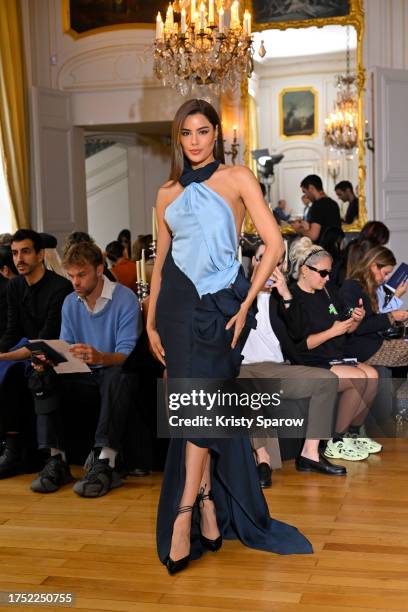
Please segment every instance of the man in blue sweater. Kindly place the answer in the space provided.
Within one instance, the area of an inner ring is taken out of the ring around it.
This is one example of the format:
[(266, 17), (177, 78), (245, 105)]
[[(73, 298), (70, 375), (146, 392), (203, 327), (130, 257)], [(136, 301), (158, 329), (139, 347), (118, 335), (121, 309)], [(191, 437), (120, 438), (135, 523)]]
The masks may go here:
[[(74, 491), (82, 497), (98, 497), (106, 494), (109, 490), (123, 484), (115, 469), (117, 456), (135, 395), (131, 375), (124, 372), (121, 366), (132, 351), (142, 330), (142, 324), (139, 305), (134, 293), (126, 287), (110, 281), (103, 273), (104, 266), (102, 253), (95, 244), (83, 242), (72, 246), (64, 257), (63, 264), (75, 290), (65, 299), (62, 310), (62, 321), (60, 338), (69, 343), (71, 353), (90, 367), (91, 373), (54, 375), (51, 392), (40, 388), (35, 395), (39, 448), (50, 449), (50, 457), (45, 467), (31, 485), (33, 491), (43, 493), (53, 492), (73, 480), (66, 458), (64, 436), (64, 418), (82, 401), (94, 403), (96, 398), (100, 407), (95, 436), (95, 448), (101, 448), (99, 456), (88, 468), (83, 479), (74, 484)], [(40, 379), (44, 374), (40, 365), (35, 375)], [(81, 423), (75, 425), (80, 429)]]

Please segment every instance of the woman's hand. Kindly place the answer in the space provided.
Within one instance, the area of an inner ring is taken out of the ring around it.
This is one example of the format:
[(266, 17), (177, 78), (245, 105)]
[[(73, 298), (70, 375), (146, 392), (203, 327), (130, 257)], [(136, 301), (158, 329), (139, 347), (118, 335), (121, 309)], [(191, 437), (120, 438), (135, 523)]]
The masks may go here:
[(332, 332), (332, 337), (335, 337), (340, 336), (345, 334), (349, 331), (353, 324), (354, 323), (352, 318), (350, 318), (345, 321), (340, 321), (336, 320), (333, 324), (331, 328), (330, 328)]
[(355, 322), (359, 323), (364, 319), (366, 312), (364, 308), (362, 298), (360, 298), (358, 307), (354, 307), (351, 317)]
[(400, 284), (397, 288), (394, 295), (399, 298), (406, 293), (406, 292), (408, 288), (408, 280), (407, 280), (404, 282), (400, 283)]
[(392, 317), (394, 321), (403, 322), (407, 320), (408, 318), (408, 311), (406, 310), (394, 310), (390, 313), (389, 313)]
[(165, 352), (163, 347), (161, 341), (159, 334), (156, 329), (152, 328), (147, 328), (147, 332), (149, 340), (150, 349), (155, 358), (166, 367), (165, 356)]
[(291, 299), (292, 296), (288, 288), (286, 280), (284, 275), (278, 267), (276, 267), (271, 276), (273, 283), (271, 287), (276, 289), (281, 297), (286, 300)]
[(234, 334), (233, 339), (231, 344), (231, 348), (234, 349), (236, 345), (240, 335), (245, 325), (248, 312), (248, 307), (241, 305), (239, 310), (228, 322), (225, 328), (227, 331), (234, 326)]

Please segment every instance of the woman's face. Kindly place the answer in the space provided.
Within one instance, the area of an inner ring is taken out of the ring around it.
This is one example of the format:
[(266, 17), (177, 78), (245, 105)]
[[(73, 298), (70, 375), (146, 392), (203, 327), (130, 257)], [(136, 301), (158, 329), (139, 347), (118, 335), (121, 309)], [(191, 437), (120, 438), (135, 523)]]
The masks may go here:
[(374, 280), (377, 286), (382, 285), (388, 278), (393, 270), (393, 266), (386, 266), (380, 267), (374, 262), (370, 267)]
[(199, 113), (187, 116), (182, 126), (180, 133), (180, 141), (184, 154), (190, 161), (193, 166), (197, 166), (208, 163), (214, 159), (214, 146), (217, 136), (217, 131), (212, 125), (205, 115)]
[[(302, 266), (301, 274), (304, 275), (303, 280), (311, 290), (320, 290), (324, 288), (330, 277), (329, 274), (332, 268), (332, 260), (328, 257), (323, 257), (314, 263), (309, 263), (309, 259), (305, 265)], [(313, 262), (313, 258), (311, 258), (312, 262)]]

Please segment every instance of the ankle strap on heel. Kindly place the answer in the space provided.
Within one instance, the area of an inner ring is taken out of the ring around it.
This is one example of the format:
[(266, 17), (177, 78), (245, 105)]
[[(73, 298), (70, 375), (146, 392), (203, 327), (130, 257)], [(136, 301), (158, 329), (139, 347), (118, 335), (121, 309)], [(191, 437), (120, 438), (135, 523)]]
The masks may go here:
[(178, 514), (184, 514), (182, 513), (192, 512), (193, 510), (193, 506), (180, 506), (178, 509)]
[(206, 486), (202, 487), (201, 487), (197, 496), (197, 505), (202, 508), (205, 500), (211, 500), (212, 502), (213, 498), (212, 492), (211, 490), (206, 494), (205, 495), (205, 490)]

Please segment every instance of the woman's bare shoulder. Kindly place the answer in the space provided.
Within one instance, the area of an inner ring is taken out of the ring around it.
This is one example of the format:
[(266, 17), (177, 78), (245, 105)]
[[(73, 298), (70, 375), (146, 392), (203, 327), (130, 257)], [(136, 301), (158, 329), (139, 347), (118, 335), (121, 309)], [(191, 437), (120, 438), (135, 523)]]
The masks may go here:
[(220, 166), (218, 172), (223, 173), (223, 177), (229, 181), (236, 183), (245, 180), (252, 179), (256, 179), (252, 171), (247, 166), (241, 165), (228, 165), (224, 164)]
[(172, 181), (168, 181), (159, 188), (157, 198), (157, 206), (161, 207), (165, 207), (173, 201), (183, 190), (182, 186), (177, 182)]

